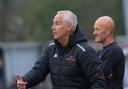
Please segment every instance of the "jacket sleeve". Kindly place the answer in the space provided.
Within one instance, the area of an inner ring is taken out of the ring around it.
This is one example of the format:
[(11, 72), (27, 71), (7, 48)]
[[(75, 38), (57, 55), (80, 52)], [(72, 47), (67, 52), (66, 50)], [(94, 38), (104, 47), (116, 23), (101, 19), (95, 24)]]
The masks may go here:
[(86, 77), (88, 81), (89, 89), (106, 89), (106, 83), (103, 72), (101, 68), (100, 63), (97, 58), (96, 54), (92, 52), (88, 53), (84, 53), (81, 57), (81, 67), (84, 73), (84, 74)]
[(30, 71), (23, 76), (23, 80), (27, 82), (27, 88), (33, 87), (34, 86), (45, 80), (46, 77), (49, 72), (48, 60), (49, 60), (48, 52), (48, 48), (45, 48), (45, 51), (44, 49), (41, 55), (38, 60)]

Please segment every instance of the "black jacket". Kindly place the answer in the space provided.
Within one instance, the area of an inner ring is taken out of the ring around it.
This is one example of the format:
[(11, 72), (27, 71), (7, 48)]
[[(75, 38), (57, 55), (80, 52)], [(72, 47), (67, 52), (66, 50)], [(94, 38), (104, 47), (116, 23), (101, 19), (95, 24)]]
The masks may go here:
[[(123, 83), (124, 71), (125, 59), (122, 49), (118, 46), (116, 42), (114, 42), (104, 47), (102, 51), (101, 49), (98, 53), (99, 58), (100, 56), (100, 60), (102, 63), (101, 67), (103, 68), (104, 74), (106, 78), (107, 82), (107, 84), (108, 88), (106, 89), (123, 89)], [(112, 74), (112, 75), (111, 79), (110, 79), (107, 77), (111, 75), (108, 74)]]
[(53, 89), (105, 89), (105, 81), (103, 73), (99, 66), (100, 66), (100, 64), (97, 59), (96, 55), (93, 49), (91, 47), (90, 48), (86, 42), (87, 41), (84, 36), (84, 35), (85, 34), (80, 31), (78, 25), (76, 29), (76, 30), (72, 36), (71, 36), (67, 46), (65, 47), (61, 47), (61, 45), (55, 40), (46, 47), (43, 52), (39, 59), (36, 63), (34, 67), (23, 77), (24, 81), (28, 82), (27, 87), (32, 87), (45, 80), (45, 79), (49, 72), (51, 75), (51, 77)]

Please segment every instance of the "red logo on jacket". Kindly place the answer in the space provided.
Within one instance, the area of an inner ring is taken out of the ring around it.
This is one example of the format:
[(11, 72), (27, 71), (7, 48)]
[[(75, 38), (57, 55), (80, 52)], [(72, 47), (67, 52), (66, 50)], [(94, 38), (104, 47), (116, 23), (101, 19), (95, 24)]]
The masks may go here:
[(68, 58), (65, 59), (71, 61), (76, 61), (76, 58), (74, 56), (70, 55)]

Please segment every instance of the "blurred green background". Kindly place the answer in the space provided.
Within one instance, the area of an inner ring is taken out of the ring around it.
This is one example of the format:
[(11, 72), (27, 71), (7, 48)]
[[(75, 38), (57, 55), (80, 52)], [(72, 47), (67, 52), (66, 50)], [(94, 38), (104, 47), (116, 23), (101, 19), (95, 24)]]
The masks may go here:
[(1, 42), (26, 41), (45, 41), (51, 39), (52, 37), (51, 29), (52, 23), (53, 18), (57, 11), (62, 10), (70, 10), (74, 12), (77, 16), (78, 17), (78, 21), (84, 31), (86, 32), (88, 40), (94, 38), (92, 37), (93, 25), (96, 19), (101, 16), (106, 15), (111, 16), (114, 20), (116, 24), (116, 36), (121, 35), (125, 35), (124, 23), (123, 12), (122, 4), (122, 0), (0, 0), (0, 40)]

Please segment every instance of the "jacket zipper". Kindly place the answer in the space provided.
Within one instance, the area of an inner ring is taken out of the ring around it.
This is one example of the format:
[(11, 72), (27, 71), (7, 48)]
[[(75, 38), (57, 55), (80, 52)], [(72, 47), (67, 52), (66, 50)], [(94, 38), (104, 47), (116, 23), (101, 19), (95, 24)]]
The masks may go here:
[(59, 75), (58, 80), (58, 89), (61, 89), (61, 80), (62, 68), (62, 62), (63, 58), (62, 49), (60, 51), (60, 58), (59, 62), (60, 60), (59, 67), (59, 74), (58, 77)]

